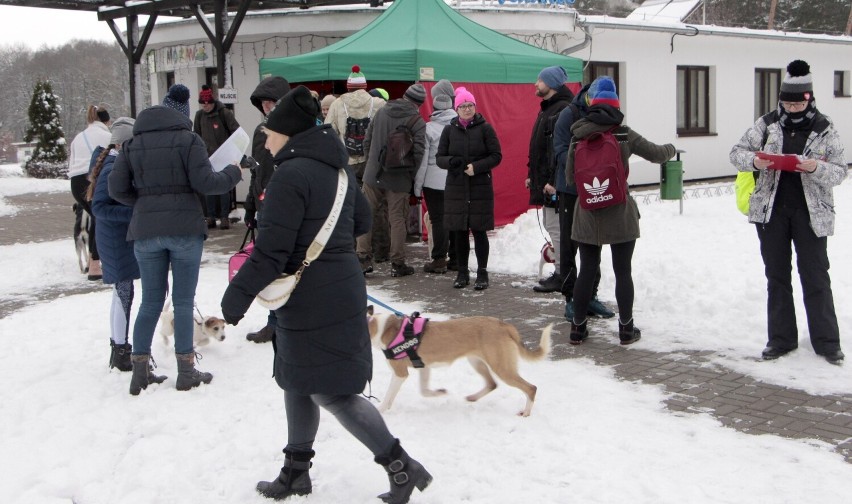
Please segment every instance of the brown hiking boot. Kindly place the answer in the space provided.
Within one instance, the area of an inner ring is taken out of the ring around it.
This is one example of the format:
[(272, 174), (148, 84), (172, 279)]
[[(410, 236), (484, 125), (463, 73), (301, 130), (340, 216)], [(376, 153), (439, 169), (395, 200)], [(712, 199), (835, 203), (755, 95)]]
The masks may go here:
[(424, 272), (429, 273), (439, 274), (443, 274), (447, 272), (447, 263), (446, 259), (440, 258), (442, 259), (434, 259), (430, 262), (425, 264), (423, 268)]

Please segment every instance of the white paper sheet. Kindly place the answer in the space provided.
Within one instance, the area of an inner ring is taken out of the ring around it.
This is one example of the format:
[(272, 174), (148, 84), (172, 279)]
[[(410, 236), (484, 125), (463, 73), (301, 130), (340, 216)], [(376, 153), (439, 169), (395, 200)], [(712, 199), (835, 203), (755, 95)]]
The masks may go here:
[(220, 171), (230, 164), (238, 164), (242, 157), (247, 151), (250, 145), (250, 137), (241, 126), (209, 157), (210, 161), (214, 171)]

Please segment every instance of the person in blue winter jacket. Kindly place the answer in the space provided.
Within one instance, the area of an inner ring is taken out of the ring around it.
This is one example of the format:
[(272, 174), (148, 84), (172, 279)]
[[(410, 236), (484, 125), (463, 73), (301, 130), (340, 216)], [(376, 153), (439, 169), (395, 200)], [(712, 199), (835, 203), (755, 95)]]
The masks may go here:
[(102, 270), (102, 283), (114, 285), (110, 315), (110, 343), (111, 349), (109, 366), (124, 371), (131, 371), (131, 353), (132, 347), (128, 340), (130, 312), (134, 294), (134, 280), (140, 277), (138, 265), (133, 250), (133, 242), (126, 239), (128, 229), (132, 214), (132, 208), (120, 203), (109, 196), (108, 187), (108, 177), (112, 171), (114, 162), (122, 143), (132, 137), (134, 119), (122, 116), (112, 124), (109, 144), (105, 147), (98, 147), (93, 154), (93, 165), (90, 177), (91, 181), (86, 196), (95, 217), (100, 223), (96, 228), (97, 244)]
[(203, 245), (208, 229), (199, 199), (195, 194), (224, 194), (241, 181), (241, 169), (235, 165), (229, 165), (217, 172), (211, 166), (203, 139), (191, 131), (192, 123), (189, 118), (189, 90), (181, 84), (174, 84), (160, 106), (154, 106), (140, 112), (133, 128), (133, 138), (124, 143), (108, 178), (109, 193), (112, 198), (134, 208), (126, 240), (135, 240), (134, 249), (141, 273), (142, 298), (133, 330), (132, 374), (129, 393), (136, 396), (151, 383), (158, 382), (149, 370), (151, 343), (169, 288), (169, 269), (172, 273), (171, 295), (174, 312), (175, 350), (178, 368), (177, 390), (187, 390), (212, 380), (212, 374), (196, 370), (193, 343), (193, 308)]

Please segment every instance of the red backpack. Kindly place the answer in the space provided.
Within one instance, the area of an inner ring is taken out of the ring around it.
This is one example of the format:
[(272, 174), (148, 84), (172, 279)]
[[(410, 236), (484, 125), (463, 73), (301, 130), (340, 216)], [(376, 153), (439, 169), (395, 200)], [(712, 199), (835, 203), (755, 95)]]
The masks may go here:
[(602, 132), (594, 133), (578, 141), (574, 151), (574, 177), (581, 209), (594, 210), (624, 203), (627, 197), (627, 172), (623, 164), (619, 143), (614, 134), (615, 128)]

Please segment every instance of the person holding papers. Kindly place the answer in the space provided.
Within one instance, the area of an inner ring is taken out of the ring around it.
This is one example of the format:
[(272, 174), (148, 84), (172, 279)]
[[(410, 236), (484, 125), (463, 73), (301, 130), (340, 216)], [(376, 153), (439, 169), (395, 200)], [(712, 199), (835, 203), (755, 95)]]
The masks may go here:
[[(749, 221), (756, 225), (768, 286), (768, 343), (762, 354), (763, 360), (774, 360), (796, 349), (799, 345), (792, 286), (792, 242), (795, 246), (811, 343), (816, 353), (832, 364), (841, 364), (845, 358), (840, 346), (839, 331), (831, 287), (827, 249), (827, 237), (833, 234), (835, 217), (833, 195), (833, 188), (845, 179), (847, 171), (843, 144), (830, 119), (818, 111), (813, 94), (813, 83), (809, 65), (799, 59), (789, 64), (780, 89), (778, 109), (755, 121), (729, 153), (731, 162), (739, 171), (755, 171), (759, 173), (749, 206)], [(773, 158), (768, 155), (785, 155), (798, 156), (794, 164), (791, 158)]]
[(187, 390), (212, 380), (212, 375), (195, 369), (193, 343), (193, 307), (201, 260), (203, 243), (207, 236), (207, 228), (200, 203), (195, 194), (221, 194), (236, 186), (242, 176), (239, 166), (231, 165), (218, 172), (212, 169), (203, 140), (191, 131), (192, 123), (189, 118), (189, 90), (181, 84), (174, 84), (160, 106), (154, 106), (140, 112), (134, 125), (132, 138), (124, 143), (108, 179), (109, 194), (114, 200), (133, 208), (127, 236), (128, 241), (134, 240), (134, 250), (141, 276), (142, 298), (133, 330), (132, 373), (129, 394), (137, 395), (150, 384), (161, 382), (164, 378), (153, 375), (149, 368), (152, 338), (161, 314), (169, 287), (169, 268), (172, 272), (171, 292), (174, 315), (174, 347), (178, 365), (177, 390)]

